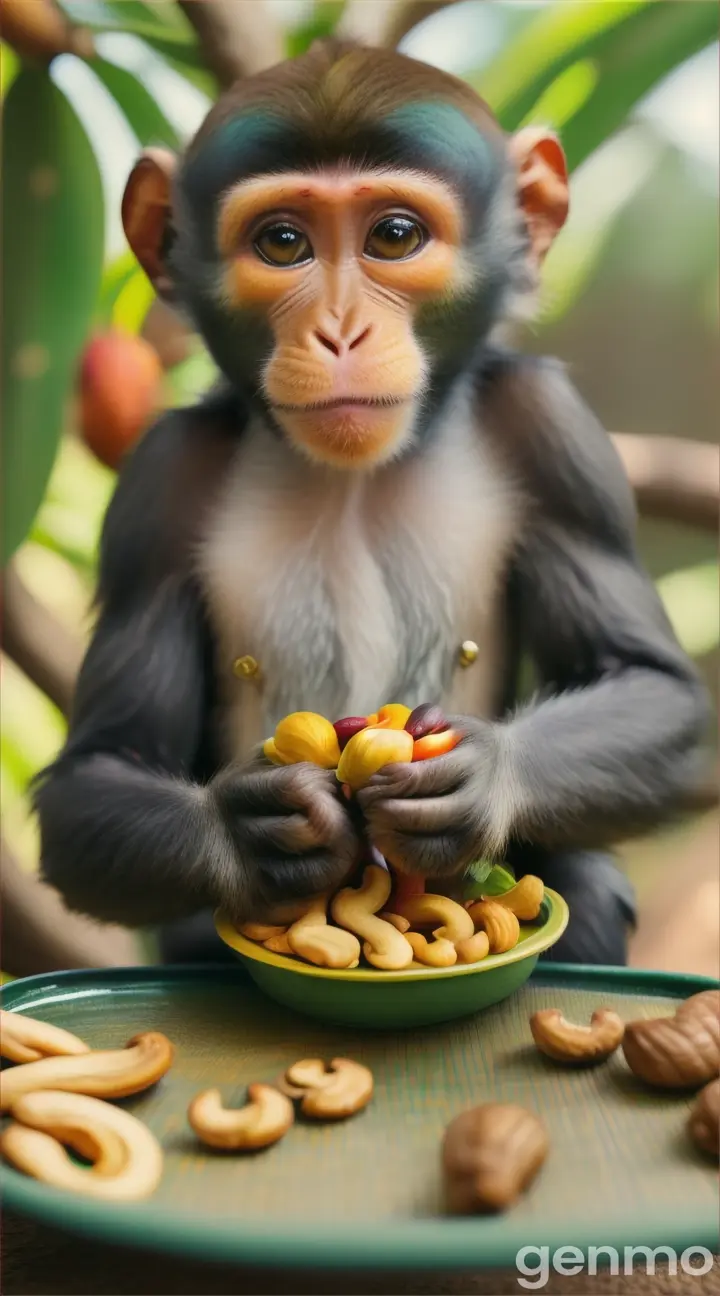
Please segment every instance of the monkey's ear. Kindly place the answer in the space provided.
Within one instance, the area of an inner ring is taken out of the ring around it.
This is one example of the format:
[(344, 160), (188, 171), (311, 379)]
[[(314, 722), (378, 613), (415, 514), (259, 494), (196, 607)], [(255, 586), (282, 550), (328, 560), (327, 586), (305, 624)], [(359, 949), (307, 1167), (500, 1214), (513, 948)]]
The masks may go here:
[(167, 299), (172, 296), (172, 284), (166, 268), (166, 257), (172, 236), (171, 215), (171, 186), (176, 164), (175, 154), (163, 149), (147, 149), (132, 170), (125, 188), (121, 211), (124, 231), (131, 248), (159, 295)]
[(569, 207), (569, 191), (566, 159), (558, 139), (543, 127), (529, 127), (520, 131), (511, 138), (509, 148), (511, 158), (516, 165), (518, 202), (524, 214), (530, 237), (533, 255), (537, 262), (541, 263), (566, 220)]

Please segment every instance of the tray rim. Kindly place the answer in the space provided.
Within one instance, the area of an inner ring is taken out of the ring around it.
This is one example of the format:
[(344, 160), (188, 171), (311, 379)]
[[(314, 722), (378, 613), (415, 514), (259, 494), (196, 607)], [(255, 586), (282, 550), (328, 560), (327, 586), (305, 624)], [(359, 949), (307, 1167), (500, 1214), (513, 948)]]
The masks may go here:
[[(612, 1236), (598, 1240), (605, 1226), (599, 1216), (593, 1221), (594, 1240), (559, 1225), (539, 1239), (534, 1222), (508, 1216), (493, 1218), (392, 1220), (386, 1227), (376, 1221), (325, 1228), (321, 1220), (315, 1231), (304, 1222), (295, 1224), (238, 1219), (231, 1229), (156, 1206), (148, 1212), (150, 1202), (113, 1206), (51, 1189), (4, 1165), (3, 1206), (71, 1233), (118, 1245), (204, 1261), (279, 1270), (302, 1267), (307, 1270), (422, 1271), (512, 1268), (521, 1248), (576, 1246), (586, 1253), (589, 1246), (673, 1246), (676, 1251), (704, 1246), (714, 1254), (720, 1249), (720, 1222), (711, 1204), (690, 1230), (684, 1224), (672, 1236), (650, 1216), (640, 1224), (612, 1225)], [(241, 966), (210, 964), (70, 970), (15, 980), (2, 986), (2, 1006), (8, 1010), (33, 1011), (43, 1002), (61, 1002), (74, 985), (92, 996), (129, 983), (225, 983), (250, 984), (248, 973)], [(642, 969), (551, 963), (536, 966), (529, 983), (603, 990), (608, 985), (621, 992), (683, 998), (703, 990), (720, 988), (715, 978)]]
[(567, 927), (570, 915), (567, 903), (560, 894), (549, 888), (545, 888), (545, 898), (548, 902), (549, 914), (541, 927), (531, 923), (522, 924), (532, 932), (507, 952), (488, 956), (476, 964), (457, 964), (448, 968), (437, 968), (416, 966), (397, 971), (387, 971), (364, 967), (352, 969), (328, 969), (276, 954), (242, 935), (223, 912), (218, 910), (214, 916), (216, 930), (221, 940), (243, 959), (262, 964), (280, 971), (330, 982), (362, 983), (377, 985), (385, 983), (410, 983), (492, 972), (528, 958), (536, 957), (557, 943)]

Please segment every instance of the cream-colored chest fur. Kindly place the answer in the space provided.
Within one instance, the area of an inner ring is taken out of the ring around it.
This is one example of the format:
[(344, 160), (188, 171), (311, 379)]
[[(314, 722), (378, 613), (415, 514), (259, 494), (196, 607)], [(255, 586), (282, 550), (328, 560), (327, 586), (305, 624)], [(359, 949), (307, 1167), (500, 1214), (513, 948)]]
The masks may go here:
[[(369, 713), (390, 700), (416, 706), (420, 701), (441, 700), (452, 711), (483, 715), (496, 703), (503, 633), (499, 622), (501, 586), (510, 548), (519, 524), (518, 500), (461, 403), (447, 423), (446, 435), (424, 454), (368, 474), (331, 472), (311, 465), (260, 426), (249, 428), (241, 443), (198, 557), (217, 647), (222, 712), (219, 718), (228, 760), (245, 757), (284, 714), (303, 708), (332, 716)], [(248, 654), (260, 664), (261, 680), (236, 679), (232, 662)], [(470, 638), (481, 648), (477, 662), (466, 670), (458, 665), (458, 646)]]

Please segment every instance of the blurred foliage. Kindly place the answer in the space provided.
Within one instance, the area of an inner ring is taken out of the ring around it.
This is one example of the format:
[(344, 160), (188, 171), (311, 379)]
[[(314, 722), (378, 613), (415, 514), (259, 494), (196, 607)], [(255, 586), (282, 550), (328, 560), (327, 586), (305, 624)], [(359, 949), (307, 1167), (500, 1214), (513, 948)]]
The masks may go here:
[[(140, 332), (154, 296), (132, 253), (103, 258), (104, 220), (100, 172), (83, 122), (46, 71), (22, 69), (12, 51), (0, 45), (0, 69), (5, 112), (3, 256), (5, 268), (3, 370), (5, 554), (15, 551), (22, 576), (36, 595), (76, 632), (88, 629), (99, 530), (115, 477), (92, 458), (77, 436), (72, 379), (83, 344), (93, 328)], [(647, 273), (655, 284), (693, 286), (706, 325), (715, 295), (711, 290), (714, 192), (705, 197), (673, 176), (682, 164), (646, 129), (633, 125), (633, 109), (668, 73), (717, 38), (717, 8), (703, 0), (596, 0), (525, 7), (486, 3), (503, 23), (504, 40), (499, 54), (482, 63), (480, 38), (475, 59), (473, 18), (467, 19), (468, 78), (490, 103), (507, 129), (542, 120), (561, 130), (571, 166), (578, 169), (572, 218), (547, 263), (538, 335), (556, 330), (588, 300), (610, 250), (629, 261), (622, 275)], [(64, 721), (52, 705), (10, 663), (3, 659), (3, 721), (0, 769), (5, 829), (22, 858), (34, 859), (36, 835), (27, 817), (25, 790), (32, 774), (54, 754), (63, 739)], [(98, 33), (128, 34), (206, 96), (214, 97), (215, 80), (203, 63), (194, 31), (179, 6), (169, 0), (61, 0), (67, 15)], [(717, 565), (702, 543), (688, 553), (670, 537), (654, 567), (661, 595), (682, 643), (700, 661), (719, 647)], [(140, 145), (179, 145), (169, 87), (102, 56), (88, 64)], [(286, 33), (286, 53), (294, 56), (334, 29), (343, 11), (343, 0), (326, 0), (307, 7)], [(192, 401), (213, 381), (213, 365), (200, 345), (167, 378), (167, 401), (175, 405)], [(674, 203), (680, 228), (693, 231), (669, 259), (653, 212)]]

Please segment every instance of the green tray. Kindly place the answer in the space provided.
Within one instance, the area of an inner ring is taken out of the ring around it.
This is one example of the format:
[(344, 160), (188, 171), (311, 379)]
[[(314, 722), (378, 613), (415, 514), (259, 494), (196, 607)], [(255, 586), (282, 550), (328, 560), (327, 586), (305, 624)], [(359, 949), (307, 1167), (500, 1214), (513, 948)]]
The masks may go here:
[[(598, 1070), (568, 1073), (543, 1059), (529, 1041), (528, 1015), (540, 1007), (556, 1006), (582, 1022), (600, 1005), (615, 1005), (624, 1017), (662, 1015), (682, 998), (717, 984), (705, 978), (548, 964), (508, 1000), (458, 1023), (391, 1035), (332, 1028), (295, 1015), (261, 996), (242, 969), (207, 967), (70, 972), (16, 981), (3, 989), (3, 1005), (69, 1028), (97, 1047), (118, 1046), (140, 1030), (163, 1030), (177, 1045), (176, 1065), (155, 1090), (126, 1102), (160, 1137), (166, 1153), (165, 1176), (154, 1198), (135, 1205), (110, 1205), (52, 1190), (4, 1166), (4, 1206), (74, 1232), (181, 1255), (260, 1266), (342, 1269), (461, 1269), (512, 1266), (520, 1247), (657, 1246), (719, 1248), (717, 1169), (697, 1155), (683, 1135), (690, 1099), (642, 1089), (617, 1055)], [(370, 1064), (376, 1077), (376, 1097), (366, 1112), (339, 1126), (297, 1124), (278, 1146), (252, 1157), (212, 1153), (197, 1146), (185, 1119), (187, 1104), (199, 1089), (219, 1085), (227, 1102), (242, 1103), (247, 1082), (272, 1079), (301, 1056), (349, 1055)], [(459, 1110), (491, 1098), (519, 1102), (543, 1113), (551, 1133), (551, 1154), (540, 1176), (515, 1210), (499, 1218), (443, 1218), (438, 1161), (443, 1128)]]

